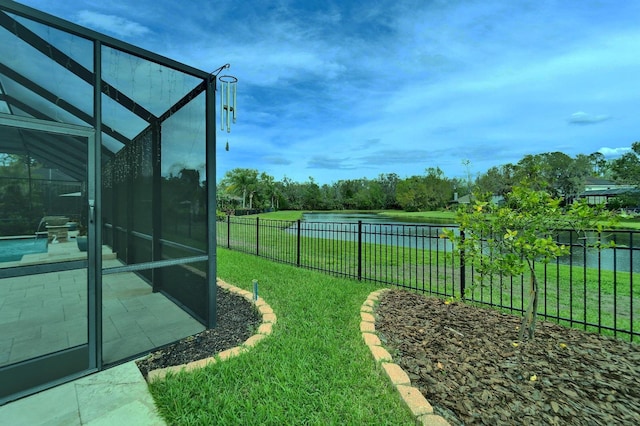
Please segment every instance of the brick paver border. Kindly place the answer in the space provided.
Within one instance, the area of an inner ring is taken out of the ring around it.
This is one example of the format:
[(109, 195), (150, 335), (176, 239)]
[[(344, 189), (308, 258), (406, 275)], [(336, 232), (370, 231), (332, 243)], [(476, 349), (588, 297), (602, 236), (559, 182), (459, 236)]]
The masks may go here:
[(262, 323), (259, 327), (256, 334), (247, 339), (242, 345), (223, 351), (211, 357), (177, 366), (172, 366), (151, 371), (148, 374), (147, 381), (161, 380), (170, 372), (176, 373), (182, 371), (189, 371), (198, 368), (202, 368), (209, 364), (225, 360), (231, 357), (236, 356), (246, 352), (264, 338), (272, 333), (273, 327), (277, 320), (277, 318), (271, 307), (260, 297), (256, 300), (253, 299), (253, 294), (250, 292), (229, 284), (218, 279), (217, 285), (221, 288), (233, 293), (235, 293), (245, 298), (255, 305), (262, 316)]
[[(392, 361), (392, 357), (387, 350), (383, 347), (379, 338), (375, 333), (375, 323), (374, 308), (382, 292), (387, 291), (387, 288), (371, 292), (361, 308), (361, 319), (360, 328), (364, 342), (369, 348), (376, 363), (380, 366), (397, 390), (399, 394), (419, 423), (425, 426), (451, 426), (442, 416), (434, 414), (432, 406), (424, 397), (418, 389), (412, 386), (409, 377), (403, 369)], [(270, 306), (261, 297), (254, 301), (252, 293), (229, 284), (218, 279), (218, 286), (231, 292), (241, 295), (254, 304), (262, 315), (263, 320), (256, 334), (247, 339), (242, 345), (229, 349), (211, 357), (178, 366), (173, 366), (150, 371), (147, 378), (149, 382), (163, 379), (170, 372), (190, 371), (196, 368), (201, 368), (211, 363), (222, 361), (245, 352), (271, 333), (277, 318)]]
[(375, 324), (374, 307), (381, 294), (389, 289), (380, 289), (369, 294), (368, 298), (362, 305), (360, 314), (361, 318), (360, 329), (365, 343), (369, 348), (375, 361), (384, 371), (391, 382), (396, 388), (401, 397), (417, 420), (419, 424), (427, 426), (441, 426), (450, 425), (444, 418), (438, 415), (434, 414), (432, 406), (424, 397), (419, 390), (411, 385), (409, 377), (403, 369), (392, 361), (392, 357), (387, 350), (383, 347), (379, 338), (375, 333)]

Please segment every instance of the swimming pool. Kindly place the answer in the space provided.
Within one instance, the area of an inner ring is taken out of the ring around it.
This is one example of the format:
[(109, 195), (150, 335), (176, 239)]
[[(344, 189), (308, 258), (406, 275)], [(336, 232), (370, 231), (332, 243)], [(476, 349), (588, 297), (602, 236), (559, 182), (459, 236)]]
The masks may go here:
[(38, 253), (47, 253), (47, 238), (21, 237), (12, 237), (10, 238), (0, 238), (0, 262), (20, 261), (24, 255)]

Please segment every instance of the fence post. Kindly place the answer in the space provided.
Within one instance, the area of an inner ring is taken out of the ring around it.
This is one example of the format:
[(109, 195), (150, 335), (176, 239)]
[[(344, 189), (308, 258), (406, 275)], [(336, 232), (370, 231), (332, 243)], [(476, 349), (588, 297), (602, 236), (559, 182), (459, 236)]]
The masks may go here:
[(229, 213), (227, 216), (227, 248), (230, 249), (230, 229), (231, 231), (230, 223), (230, 219), (231, 215)]
[(297, 244), (296, 265), (300, 267), (301, 252), (300, 254), (301, 248), (301, 221), (299, 218), (297, 221)]
[(360, 280), (362, 279), (362, 221), (358, 219), (358, 246), (357, 273), (357, 279)]
[[(465, 254), (464, 249), (460, 249), (460, 283), (461, 299), (465, 299), (466, 275)], [(463, 245), (465, 236), (464, 231), (460, 230), (461, 243), (459, 244)]]
[[(634, 335), (638, 332), (634, 333), (634, 306), (634, 290), (633, 286), (634, 282), (633, 277), (636, 274), (630, 273), (629, 290), (630, 297), (629, 302), (629, 311), (630, 315), (629, 322), (629, 331), (630, 341), (633, 342)], [(630, 230), (629, 235), (629, 271), (632, 272), (634, 263), (634, 232)], [(617, 285), (614, 285), (614, 289), (617, 289)]]
[(256, 217), (256, 255), (259, 256), (259, 217)]

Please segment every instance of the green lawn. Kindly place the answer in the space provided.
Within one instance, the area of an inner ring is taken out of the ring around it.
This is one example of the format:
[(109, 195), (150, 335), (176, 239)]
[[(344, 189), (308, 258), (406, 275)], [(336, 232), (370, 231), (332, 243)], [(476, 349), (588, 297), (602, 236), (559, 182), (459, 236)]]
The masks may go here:
[(618, 223), (616, 227), (619, 228), (625, 229), (640, 230), (640, 217), (636, 217), (632, 218), (620, 218)]
[[(609, 328), (627, 331), (624, 333), (616, 333), (621, 338), (628, 341), (630, 329), (636, 331), (640, 328), (640, 319), (636, 308), (640, 302), (640, 290), (631, 283), (640, 280), (640, 274), (623, 272), (602, 271), (598, 273), (597, 269), (576, 267), (572, 269), (565, 265), (538, 265), (536, 269), (540, 281), (538, 314), (567, 319), (558, 321), (561, 325), (572, 326), (592, 332), (597, 332), (608, 335), (617, 335)], [(482, 285), (470, 286), (467, 297), (474, 300), (525, 309), (529, 301), (528, 290), (528, 278), (517, 277), (512, 280), (493, 276), (495, 277), (483, 279)], [(575, 321), (593, 324), (589, 326), (579, 325)], [(522, 287), (526, 290), (523, 296)], [(545, 320), (541, 315), (540, 320)]]
[(259, 293), (273, 308), (278, 318), (273, 334), (247, 353), (196, 371), (169, 376), (166, 380), (152, 383), (150, 388), (160, 412), (169, 424), (184, 425), (239, 424), (254, 425), (328, 425), (349, 424), (412, 425), (416, 422), (380, 368), (375, 363), (359, 332), (360, 307), (370, 292), (380, 287), (371, 284), (333, 277), (320, 273), (276, 263), (249, 255), (218, 248), (218, 275), (227, 282), (251, 291), (253, 279), (259, 279)]
[[(394, 219), (405, 220), (413, 220), (427, 223), (431, 221), (438, 223), (445, 221), (449, 223), (456, 223), (456, 210), (440, 211), (414, 212), (407, 212), (399, 210), (385, 210), (383, 211), (375, 211), (376, 214)], [(286, 210), (267, 213), (262, 213), (258, 215), (250, 215), (246, 217), (254, 217), (258, 216), (261, 218), (276, 220), (289, 220), (294, 221), (302, 218), (304, 211), (292, 211)], [(640, 230), (640, 218), (621, 218), (614, 228)], [(335, 211), (335, 213), (345, 213), (348, 211)]]
[(441, 221), (444, 220), (450, 221), (450, 223), (455, 223), (456, 215), (455, 210), (451, 211), (438, 211), (416, 212), (408, 212), (396, 210), (389, 210), (387, 211), (383, 211), (378, 214), (392, 218), (405, 219), (420, 219), (421, 221), (428, 222), (431, 220)]
[[(421, 221), (427, 222), (432, 219), (439, 220), (449, 220), (453, 223), (455, 220), (455, 211), (440, 211), (418, 212), (407, 212), (396, 210), (387, 210), (383, 211), (374, 211), (373, 213), (390, 218), (403, 219), (418, 219)], [(246, 217), (254, 217), (258, 216), (261, 218), (276, 220), (289, 220), (294, 221), (302, 218), (304, 211), (284, 211), (264, 213), (256, 215), (250, 215)], [(347, 211), (342, 210), (338, 211), (326, 211), (326, 213), (338, 213), (361, 212), (368, 212), (366, 211)]]
[(295, 221), (302, 218), (304, 211), (288, 210), (284, 210), (282, 211), (278, 211), (265, 213), (261, 213), (256, 215), (249, 215), (246, 217), (258, 217), (273, 220), (278, 220)]

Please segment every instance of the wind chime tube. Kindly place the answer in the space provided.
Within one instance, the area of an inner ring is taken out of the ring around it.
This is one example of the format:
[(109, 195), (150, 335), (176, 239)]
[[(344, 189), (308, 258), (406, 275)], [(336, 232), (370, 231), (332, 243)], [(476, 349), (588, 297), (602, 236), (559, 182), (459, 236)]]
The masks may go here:
[(221, 130), (224, 130), (224, 95), (225, 87), (224, 82), (221, 82), (221, 86), (220, 99), (221, 100), (220, 107), (220, 118)]
[(229, 81), (227, 84), (227, 132), (230, 133), (230, 123), (231, 111), (230, 92), (230, 87), (231, 83)]
[(237, 83), (234, 83), (233, 88), (233, 121), (234, 125), (236, 122), (236, 118), (237, 102), (236, 98), (237, 90)]

